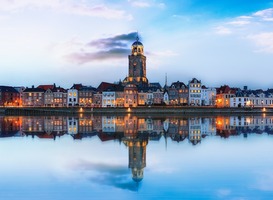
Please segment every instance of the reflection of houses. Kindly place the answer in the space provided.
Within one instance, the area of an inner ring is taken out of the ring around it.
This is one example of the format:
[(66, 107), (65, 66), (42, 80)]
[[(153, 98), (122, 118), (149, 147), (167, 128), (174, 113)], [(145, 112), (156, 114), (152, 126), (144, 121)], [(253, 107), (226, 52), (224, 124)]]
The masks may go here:
[(67, 120), (68, 134), (73, 135), (74, 135), (78, 133), (78, 129), (79, 119), (74, 117), (68, 117)]
[(186, 118), (172, 118), (174, 119), (169, 119), (165, 121), (164, 122), (164, 126), (165, 136), (168, 137), (169, 137), (174, 141), (180, 142), (184, 140), (188, 137), (189, 132), (188, 119)]
[[(20, 133), (21, 125), (22, 121), (21, 117), (6, 117), (0, 116), (0, 137), (11, 137), (15, 136), (19, 133)], [(20, 135), (22, 134), (18, 134)]]
[(116, 132), (115, 125), (116, 125), (115, 122), (116, 117), (114, 116), (102, 116), (102, 132)]
[(201, 131), (202, 136), (215, 136), (216, 134), (215, 120), (216, 119), (212, 117), (210, 118), (202, 118), (202, 122)]
[(86, 117), (84, 118), (79, 118), (78, 123), (78, 132), (76, 134), (72, 134), (72, 137), (75, 139), (80, 139), (85, 138), (92, 137), (96, 135), (97, 135), (97, 131), (93, 129), (93, 121), (91, 117)]
[(65, 117), (59, 116), (49, 116), (44, 118), (44, 131), (49, 134), (59, 135), (58, 136), (68, 133), (67, 132), (67, 119)]
[(194, 145), (195, 145), (201, 142), (201, 125), (202, 127), (201, 118), (199, 117), (191, 117), (193, 118), (189, 118), (189, 141)]
[(236, 133), (236, 131), (233, 125), (231, 125), (230, 121), (230, 117), (217, 117), (216, 119), (216, 123), (217, 135), (220, 135), (222, 137), (227, 138), (231, 135), (235, 135)]

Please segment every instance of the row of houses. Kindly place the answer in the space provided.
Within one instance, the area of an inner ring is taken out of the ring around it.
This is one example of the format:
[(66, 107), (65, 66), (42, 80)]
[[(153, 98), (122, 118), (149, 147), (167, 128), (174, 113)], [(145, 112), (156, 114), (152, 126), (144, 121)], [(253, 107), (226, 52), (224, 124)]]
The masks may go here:
[(102, 82), (97, 88), (90, 86), (85, 86), (81, 84), (75, 84), (68, 90), (54, 84), (50, 85), (40, 85), (37, 87), (22, 87), (0, 86), (0, 106), (4, 106), (51, 107), (67, 107), (71, 106), (92, 107), (131, 107), (155, 105), (189, 106), (206, 106), (229, 107), (268, 107), (273, 106), (273, 89), (269, 89), (266, 91), (260, 90), (250, 90), (245, 87), (243, 89), (237, 88), (230, 88), (227, 84), (218, 88), (203, 86), (201, 81), (194, 78), (186, 84), (180, 81), (174, 82), (169, 86), (167, 84), (163, 87), (158, 83), (149, 83), (149, 85), (144, 87), (135, 85), (130, 83), (125, 85), (121, 82), (117, 83), (112, 83)]

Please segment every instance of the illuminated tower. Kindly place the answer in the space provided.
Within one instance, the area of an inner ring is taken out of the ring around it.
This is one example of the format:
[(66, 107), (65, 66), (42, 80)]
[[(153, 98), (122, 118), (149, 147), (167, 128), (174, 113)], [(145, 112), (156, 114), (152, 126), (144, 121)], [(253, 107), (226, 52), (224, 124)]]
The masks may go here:
[(132, 44), (131, 49), (131, 55), (128, 56), (129, 62), (129, 71), (128, 78), (127, 76), (124, 80), (125, 85), (127, 83), (132, 83), (138, 86), (144, 86), (144, 87), (148, 85), (148, 80), (146, 77), (146, 57), (144, 54), (144, 47), (142, 43), (139, 40), (138, 36), (137, 35), (136, 41)]

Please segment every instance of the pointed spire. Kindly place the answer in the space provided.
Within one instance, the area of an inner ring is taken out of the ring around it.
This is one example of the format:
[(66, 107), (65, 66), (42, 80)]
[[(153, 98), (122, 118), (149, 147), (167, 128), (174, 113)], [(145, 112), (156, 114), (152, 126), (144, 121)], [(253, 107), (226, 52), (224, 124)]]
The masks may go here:
[(167, 73), (165, 73), (165, 86), (167, 86)]
[(138, 43), (139, 39), (139, 35), (137, 30), (136, 40)]

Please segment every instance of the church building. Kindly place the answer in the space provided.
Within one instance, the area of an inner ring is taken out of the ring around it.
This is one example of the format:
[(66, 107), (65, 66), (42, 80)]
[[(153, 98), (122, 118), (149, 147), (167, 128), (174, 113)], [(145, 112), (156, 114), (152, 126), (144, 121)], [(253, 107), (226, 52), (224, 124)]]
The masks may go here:
[(144, 47), (142, 43), (139, 40), (138, 36), (137, 35), (136, 41), (132, 44), (131, 49), (131, 55), (128, 56), (129, 62), (129, 72), (128, 76), (124, 79), (123, 83), (126, 84), (134, 84), (138, 87), (147, 87), (148, 85), (148, 80), (146, 76), (146, 57), (144, 54)]

